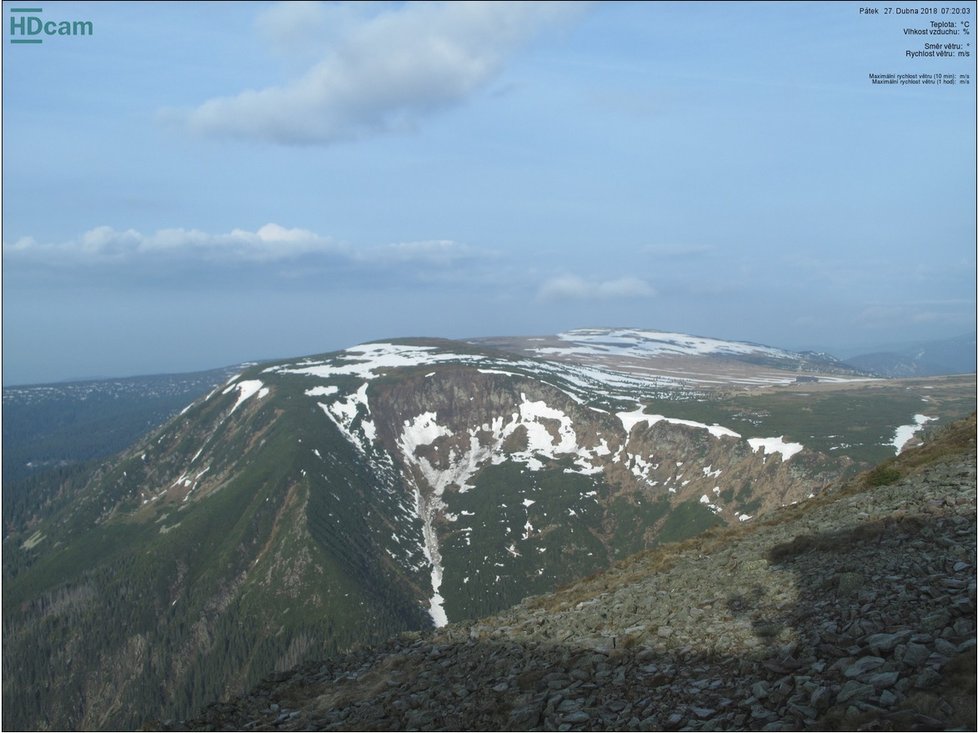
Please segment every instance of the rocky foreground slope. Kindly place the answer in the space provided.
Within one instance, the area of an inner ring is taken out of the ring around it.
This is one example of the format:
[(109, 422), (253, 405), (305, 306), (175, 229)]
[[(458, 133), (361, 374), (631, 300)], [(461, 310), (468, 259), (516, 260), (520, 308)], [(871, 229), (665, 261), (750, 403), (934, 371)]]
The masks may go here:
[(474, 622), (453, 624), (426, 634), (405, 634), (387, 644), (273, 676), (244, 697), (211, 706), (199, 718), (166, 728), (242, 730), (687, 729), (859, 729), (864, 730), (975, 729), (975, 666), (976, 526), (975, 415), (852, 482), (749, 526), (715, 530), (684, 543), (642, 553), (551, 595), (530, 598), (504, 614)]

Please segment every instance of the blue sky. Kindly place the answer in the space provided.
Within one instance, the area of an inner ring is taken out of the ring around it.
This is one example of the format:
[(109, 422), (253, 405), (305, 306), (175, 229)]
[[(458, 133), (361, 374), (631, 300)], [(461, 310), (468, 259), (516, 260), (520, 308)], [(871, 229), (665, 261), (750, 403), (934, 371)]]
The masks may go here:
[[(600, 325), (637, 326), (841, 353), (890, 342), (953, 336), (975, 331), (975, 58), (905, 58), (936, 38), (904, 35), (903, 28), (928, 26), (926, 17), (860, 15), (861, 3), (353, 3), (43, 3), (45, 20), (92, 20), (92, 37), (46, 37), (42, 45), (9, 44), (12, 3), (4, 3), (3, 88), (3, 379), (5, 384), (204, 369), (248, 360), (317, 353), (385, 337), (527, 335)], [(873, 86), (869, 73), (971, 74), (971, 86)]]

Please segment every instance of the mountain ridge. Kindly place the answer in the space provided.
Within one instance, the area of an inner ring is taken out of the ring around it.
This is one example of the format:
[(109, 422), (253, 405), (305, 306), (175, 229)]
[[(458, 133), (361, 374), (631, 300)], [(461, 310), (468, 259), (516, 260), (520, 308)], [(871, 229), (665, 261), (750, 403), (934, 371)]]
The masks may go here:
[[(4, 555), (5, 663), (23, 666), (25, 684), (4, 680), (4, 721), (11, 727), (105, 728), (138, 725), (137, 709), (125, 700), (181, 718), (210, 700), (246, 689), (270, 670), (449, 621), (485, 616), (606, 567), (619, 557), (699, 533), (712, 525), (748, 523), (777, 507), (816, 495), (836, 478), (897, 450), (894, 434), (910, 434), (931, 419), (943, 421), (973, 402), (959, 379), (889, 386), (851, 374), (817, 372), (819, 383), (797, 383), (798, 372), (760, 363), (696, 359), (697, 370), (675, 373), (687, 357), (639, 362), (553, 360), (444, 340), (379, 341), (325, 354), (258, 364), (229, 379), (99, 471), (66, 505), (25, 532), (8, 536)], [(24, 694), (38, 688), (52, 690), (42, 698)], [(855, 427), (839, 430), (840, 414)]]

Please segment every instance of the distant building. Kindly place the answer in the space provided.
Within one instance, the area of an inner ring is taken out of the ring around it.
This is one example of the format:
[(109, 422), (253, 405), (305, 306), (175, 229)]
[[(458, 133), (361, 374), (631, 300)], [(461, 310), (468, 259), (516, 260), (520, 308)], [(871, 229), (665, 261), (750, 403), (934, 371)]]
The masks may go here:
[(809, 383), (818, 382), (820, 378), (813, 376), (798, 376), (795, 380), (796, 383)]

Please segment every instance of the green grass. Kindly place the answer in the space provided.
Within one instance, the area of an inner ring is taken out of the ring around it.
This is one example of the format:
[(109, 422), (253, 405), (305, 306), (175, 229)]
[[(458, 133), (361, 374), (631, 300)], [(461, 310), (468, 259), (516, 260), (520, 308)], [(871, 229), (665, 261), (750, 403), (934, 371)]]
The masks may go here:
[(699, 502), (690, 500), (676, 506), (663, 523), (657, 535), (656, 540), (658, 544), (680, 542), (700, 534), (710, 528), (724, 524), (709, 508)]
[[(520, 463), (507, 462), (484, 468), (476, 477), (474, 490), (446, 496), (450, 512), (458, 516), (458, 521), (443, 527), (444, 586), (445, 607), (450, 619), (477, 618), (513, 605), (527, 595), (548, 592), (563, 583), (608, 565), (608, 553), (598, 536), (602, 517), (602, 509), (591, 492), (605, 493), (608, 489), (589, 476), (564, 472), (561, 464), (549, 470), (532, 471)], [(525, 506), (524, 500), (531, 500), (533, 505)], [(525, 528), (528, 521), (533, 530)]]
[(895, 468), (889, 465), (880, 465), (868, 472), (864, 480), (867, 486), (875, 487), (894, 483), (901, 478), (901, 472)]
[(903, 383), (881, 383), (854, 389), (803, 392), (789, 391), (680, 402), (656, 399), (648, 403), (646, 412), (723, 426), (740, 433), (743, 438), (784, 436), (785, 440), (802, 443), (807, 450), (821, 452), (837, 460), (847, 457), (862, 467), (875, 464), (894, 455), (893, 439), (896, 427), (914, 423), (914, 415), (920, 413), (939, 418), (938, 425), (962, 417), (976, 408), (972, 387), (944, 385), (940, 382), (922, 381), (909, 386)]

